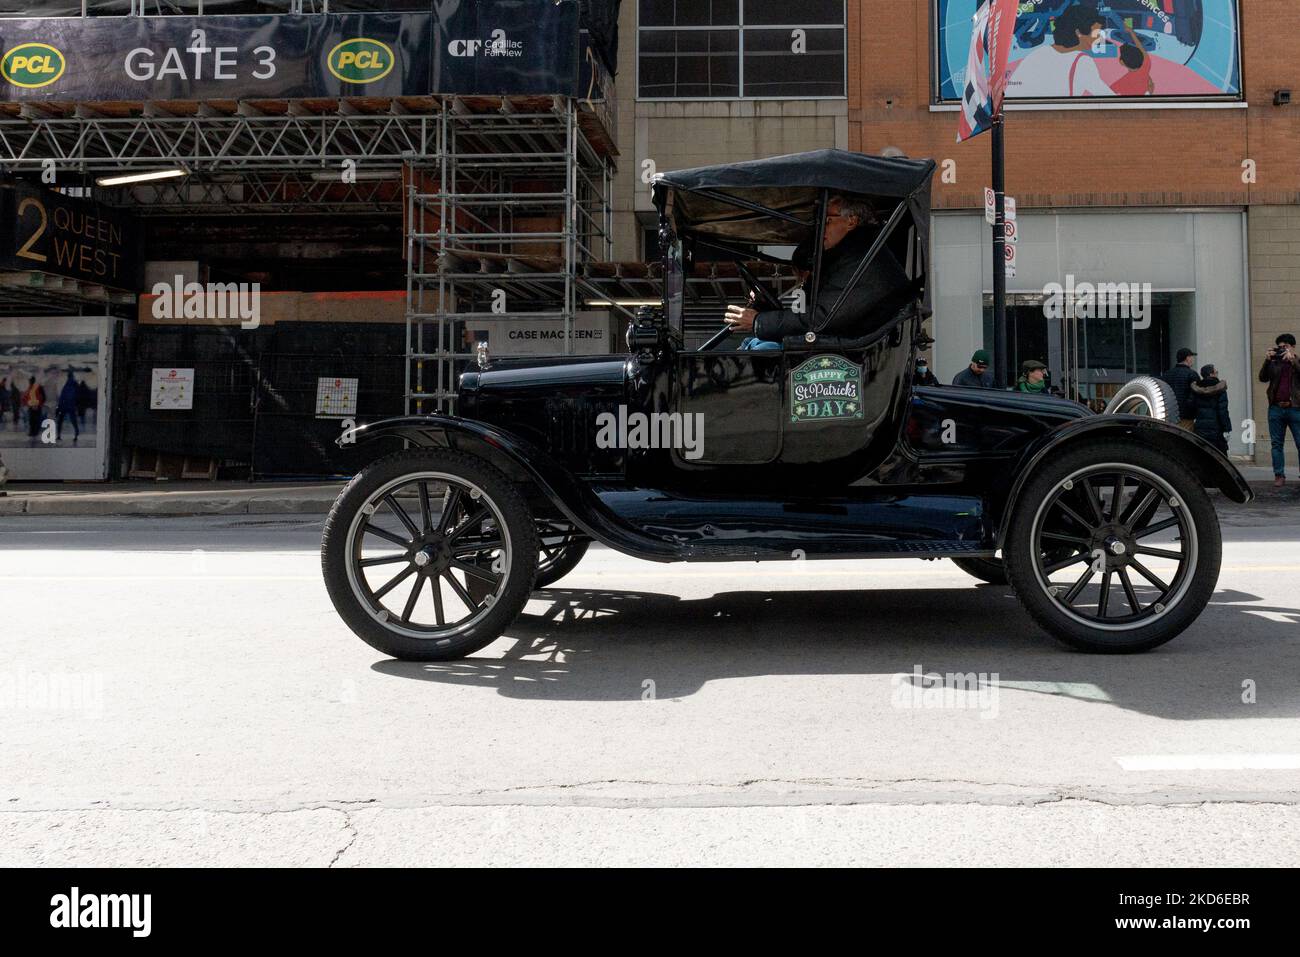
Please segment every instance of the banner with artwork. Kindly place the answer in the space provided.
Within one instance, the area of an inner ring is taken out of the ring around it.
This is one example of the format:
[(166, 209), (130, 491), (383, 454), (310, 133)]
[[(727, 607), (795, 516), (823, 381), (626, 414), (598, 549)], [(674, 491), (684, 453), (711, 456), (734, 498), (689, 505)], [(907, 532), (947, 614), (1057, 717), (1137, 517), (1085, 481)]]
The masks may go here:
[(108, 409), (106, 372), (110, 318), (36, 318), (0, 319), (0, 452), (12, 481), (67, 479), (99, 479), (105, 477)]
[[(1018, 8), (1007, 70), (1006, 100), (1067, 100), (1087, 98), (1154, 98), (1185, 99), (1239, 98), (1241, 94), (1240, 31), (1239, 0), (1113, 0), (1086, 4), (1075, 0), (1022, 0)], [(961, 102), (966, 83), (973, 22), (980, 0), (935, 0), (937, 95), (941, 101)]]

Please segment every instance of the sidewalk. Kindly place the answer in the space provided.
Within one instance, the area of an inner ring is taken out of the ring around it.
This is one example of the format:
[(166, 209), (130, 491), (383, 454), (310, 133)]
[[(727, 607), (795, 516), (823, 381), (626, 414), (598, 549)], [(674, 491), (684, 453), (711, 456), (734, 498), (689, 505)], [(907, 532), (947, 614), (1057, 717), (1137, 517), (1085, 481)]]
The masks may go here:
[(98, 516), (136, 515), (185, 516), (191, 515), (292, 514), (324, 515), (345, 483), (341, 481), (260, 483), (192, 481), (153, 482), (135, 481), (108, 483), (11, 483), (6, 487), (7, 495), (0, 498), (0, 515), (75, 515)]
[[(156, 482), (139, 481), (108, 483), (17, 483), (7, 486), (8, 495), (0, 498), (0, 515), (75, 515), (98, 516), (140, 515), (176, 516), (262, 514), (325, 515), (345, 483), (341, 481), (252, 483), (192, 481)], [(1241, 470), (1259, 497), (1266, 499), (1273, 494), (1270, 467), (1246, 467)], [(1300, 481), (1291, 473), (1285, 494), (1300, 490)]]

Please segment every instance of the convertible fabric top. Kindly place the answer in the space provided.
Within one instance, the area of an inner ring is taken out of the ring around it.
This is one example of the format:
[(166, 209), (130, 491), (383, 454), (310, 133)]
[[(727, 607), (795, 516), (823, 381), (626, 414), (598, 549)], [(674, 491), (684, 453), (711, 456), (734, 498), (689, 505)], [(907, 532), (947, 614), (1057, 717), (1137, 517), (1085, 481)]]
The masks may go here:
[(783, 187), (808, 187), (899, 199), (909, 197), (929, 184), (935, 165), (933, 160), (879, 157), (837, 149), (823, 149), (725, 165), (692, 168), (666, 173), (656, 181), (655, 194), (657, 200), (662, 189), (674, 188), (683, 190), (714, 189), (730, 192), (735, 189)]
[[(663, 174), (654, 180), (653, 200), (680, 236), (750, 245), (794, 245), (812, 241), (818, 200), (823, 190), (866, 200), (874, 207), (882, 224), (901, 202), (907, 206), (921, 249), (923, 267), (929, 276), (930, 183), (936, 164), (930, 159), (883, 158), (831, 148), (732, 164), (686, 169)], [(932, 294), (926, 281), (924, 299), (927, 309)], [(729, 196), (761, 209), (749, 208), (727, 200)]]
[[(811, 238), (818, 197), (822, 190), (856, 195), (872, 202), (884, 220), (899, 202), (906, 202), (923, 241), (929, 240), (930, 182), (936, 163), (927, 159), (884, 158), (835, 149), (824, 149), (726, 165), (693, 168), (666, 173), (656, 178), (653, 194), (656, 205), (670, 218), (677, 232), (753, 244), (798, 244)], [(716, 198), (718, 193), (802, 220), (793, 222)]]

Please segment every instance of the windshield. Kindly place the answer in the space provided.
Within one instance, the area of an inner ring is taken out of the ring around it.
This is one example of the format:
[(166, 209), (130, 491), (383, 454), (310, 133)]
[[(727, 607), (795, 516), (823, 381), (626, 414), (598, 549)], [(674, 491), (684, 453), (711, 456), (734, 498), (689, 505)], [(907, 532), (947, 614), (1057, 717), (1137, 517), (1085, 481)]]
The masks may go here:
[(680, 339), (684, 334), (683, 308), (684, 300), (684, 273), (682, 241), (666, 224), (661, 224), (661, 237), (667, 240), (663, 245), (664, 285), (664, 312), (670, 332)]

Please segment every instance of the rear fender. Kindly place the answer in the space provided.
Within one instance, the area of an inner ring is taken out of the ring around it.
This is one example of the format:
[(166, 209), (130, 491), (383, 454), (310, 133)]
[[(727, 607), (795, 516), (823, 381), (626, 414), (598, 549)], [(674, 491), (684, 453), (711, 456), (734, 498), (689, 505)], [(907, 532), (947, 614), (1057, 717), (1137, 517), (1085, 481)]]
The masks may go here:
[(340, 444), (362, 443), (384, 436), (397, 436), (420, 448), (449, 448), (473, 454), (490, 462), (513, 481), (528, 484), (585, 534), (619, 551), (648, 560), (671, 561), (679, 558), (677, 549), (668, 543), (647, 535), (624, 522), (604, 505), (585, 482), (580, 481), (549, 455), (532, 444), (508, 432), (480, 422), (453, 416), (433, 414), (395, 418), (357, 427), (347, 432), (338, 440)]
[(1004, 541), (1010, 519), (1016, 508), (1022, 491), (1029, 479), (1043, 462), (1068, 447), (1102, 438), (1129, 438), (1155, 448), (1180, 463), (1206, 487), (1219, 489), (1228, 499), (1240, 503), (1247, 503), (1254, 497), (1250, 487), (1238, 470), (1220, 451), (1195, 433), (1147, 416), (1119, 414), (1103, 414), (1078, 419), (1065, 423), (1048, 433), (1021, 456), (1015, 468), (1016, 478), (1001, 509), (997, 540), (999, 548)]

